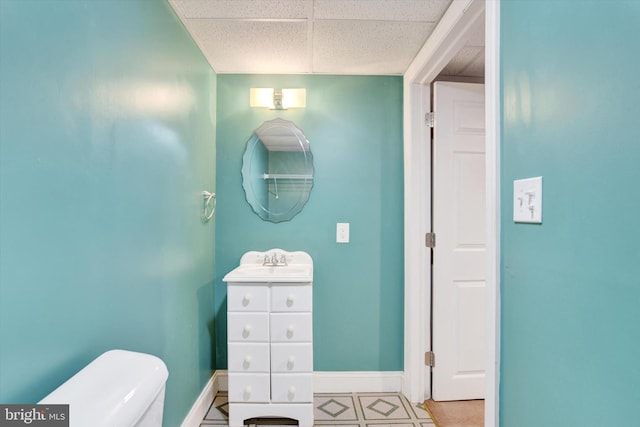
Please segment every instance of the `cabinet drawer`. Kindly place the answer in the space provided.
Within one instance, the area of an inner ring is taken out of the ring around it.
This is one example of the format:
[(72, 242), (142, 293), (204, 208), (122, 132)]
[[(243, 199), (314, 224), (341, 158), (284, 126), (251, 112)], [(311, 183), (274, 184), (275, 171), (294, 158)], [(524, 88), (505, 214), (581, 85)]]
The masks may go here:
[(276, 403), (289, 402), (313, 402), (313, 386), (312, 375), (310, 374), (273, 374), (271, 378), (272, 382), (271, 386), (272, 402)]
[(274, 343), (271, 347), (271, 372), (313, 372), (313, 349), (311, 343), (298, 344), (290, 343)]
[(269, 374), (243, 374), (230, 372), (228, 376), (228, 402), (269, 402), (270, 398), (270, 378)]
[(268, 286), (257, 286), (238, 285), (234, 286), (229, 286), (227, 294), (227, 305), (228, 311), (268, 311), (269, 307), (269, 290)]
[(312, 317), (311, 313), (273, 313), (270, 318), (271, 322), (270, 329), (271, 342), (311, 342), (313, 333), (312, 328)]
[(271, 310), (275, 312), (312, 312), (312, 286), (308, 285), (304, 286), (291, 285), (293, 286), (283, 285), (278, 286), (273, 286), (272, 289)]
[(269, 343), (230, 343), (228, 346), (228, 370), (231, 372), (270, 372), (270, 364)]
[(228, 312), (228, 340), (239, 342), (267, 342), (269, 339), (269, 313), (246, 313)]

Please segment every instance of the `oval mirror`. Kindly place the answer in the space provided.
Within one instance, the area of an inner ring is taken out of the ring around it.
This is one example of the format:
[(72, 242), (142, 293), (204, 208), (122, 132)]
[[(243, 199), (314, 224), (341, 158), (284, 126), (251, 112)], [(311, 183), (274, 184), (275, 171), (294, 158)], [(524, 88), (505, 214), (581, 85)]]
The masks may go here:
[(277, 118), (265, 122), (256, 129), (248, 141), (243, 158), (242, 172), (244, 189), (247, 201), (258, 216), (264, 220), (274, 222), (289, 221), (302, 210), (308, 199), (313, 183), (314, 170), (310, 144), (302, 131), (293, 122)]

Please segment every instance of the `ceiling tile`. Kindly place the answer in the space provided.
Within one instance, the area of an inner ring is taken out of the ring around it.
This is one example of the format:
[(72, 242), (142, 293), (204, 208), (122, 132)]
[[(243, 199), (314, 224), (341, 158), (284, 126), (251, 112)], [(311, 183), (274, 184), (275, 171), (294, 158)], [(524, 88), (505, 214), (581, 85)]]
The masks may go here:
[(416, 22), (345, 21), (317, 21), (314, 25), (314, 39), (313, 66), (314, 72), (325, 73), (350, 74), (403, 74), (409, 64), (434, 28), (436, 24)]
[(452, 0), (369, 0), (365, 1), (359, 0), (314, 0), (314, 19), (380, 20), (389, 21), (407, 21), (438, 22), (450, 4)]
[[(307, 73), (342, 74), (402, 75), (450, 5), (451, 0), (167, 0), (174, 8), (216, 72), (221, 73), (292, 74)], [(484, 71), (482, 49), (484, 45), (484, 23), (467, 34), (467, 44), (444, 71), (448, 74), (457, 76)]]
[(188, 24), (200, 47), (216, 72), (223, 73), (310, 73), (310, 61), (308, 51), (308, 37), (307, 24), (303, 22), (275, 22), (218, 20), (197, 19), (188, 20)]
[(466, 66), (484, 51), (483, 47), (465, 46), (459, 51), (455, 57), (451, 59), (448, 65), (442, 70), (441, 75), (447, 75), (454, 76), (461, 75), (464, 71)]
[(268, 19), (272, 18), (283, 19), (305, 19), (309, 17), (312, 5), (312, 0), (170, 0), (170, 3), (174, 5), (185, 18), (207, 18), (252, 19)]
[(481, 47), (481, 52), (463, 69), (462, 73), (466, 76), (483, 77), (485, 70), (485, 49)]
[(484, 20), (481, 20), (476, 28), (472, 29), (469, 35), (468, 34), (468, 39), (465, 45), (468, 46), (472, 46), (483, 47), (485, 44), (485, 29)]

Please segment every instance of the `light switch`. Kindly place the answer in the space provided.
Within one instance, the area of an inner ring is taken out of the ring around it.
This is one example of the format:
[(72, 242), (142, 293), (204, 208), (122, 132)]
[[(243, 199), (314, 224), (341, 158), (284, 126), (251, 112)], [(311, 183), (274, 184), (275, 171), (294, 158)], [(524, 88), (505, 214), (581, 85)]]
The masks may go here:
[(336, 242), (339, 243), (349, 243), (349, 223), (337, 223), (336, 232)]
[(542, 177), (535, 177), (533, 178), (523, 179), (514, 181), (514, 199), (513, 218), (514, 222), (529, 223), (542, 223)]

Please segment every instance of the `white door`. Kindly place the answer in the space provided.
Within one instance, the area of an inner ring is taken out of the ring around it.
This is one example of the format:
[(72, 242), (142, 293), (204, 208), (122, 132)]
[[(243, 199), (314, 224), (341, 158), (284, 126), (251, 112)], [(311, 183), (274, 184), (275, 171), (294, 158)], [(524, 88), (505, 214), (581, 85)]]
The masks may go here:
[(435, 401), (477, 399), (484, 399), (485, 361), (485, 331), (486, 327), (485, 304), (485, 137), (484, 84), (436, 82), (434, 86), (434, 108), (435, 116), (433, 150), (433, 230), (437, 236), (433, 257), (433, 285), (432, 351), (435, 355), (435, 365), (432, 371), (432, 397)]

